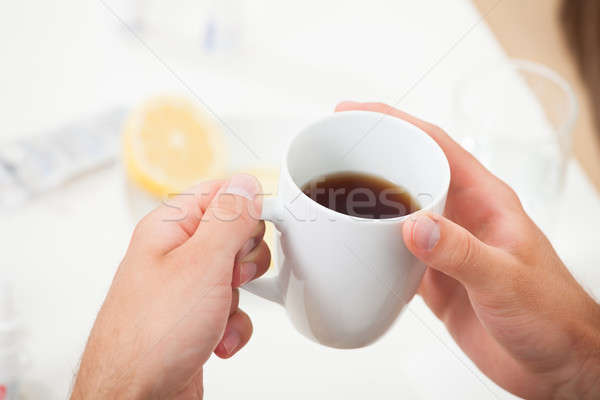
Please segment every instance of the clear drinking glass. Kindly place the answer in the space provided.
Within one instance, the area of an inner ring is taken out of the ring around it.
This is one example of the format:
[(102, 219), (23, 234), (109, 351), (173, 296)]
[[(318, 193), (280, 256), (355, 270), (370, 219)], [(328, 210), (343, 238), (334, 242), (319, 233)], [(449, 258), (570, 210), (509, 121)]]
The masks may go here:
[(489, 68), (480, 69), (458, 84), (454, 107), (456, 138), (489, 169), (506, 182), (516, 191), (527, 212), (544, 230), (551, 230), (557, 206), (564, 188), (564, 184), (571, 146), (571, 133), (577, 114), (577, 104), (575, 95), (569, 84), (558, 74), (544, 65), (528, 61), (515, 59)]

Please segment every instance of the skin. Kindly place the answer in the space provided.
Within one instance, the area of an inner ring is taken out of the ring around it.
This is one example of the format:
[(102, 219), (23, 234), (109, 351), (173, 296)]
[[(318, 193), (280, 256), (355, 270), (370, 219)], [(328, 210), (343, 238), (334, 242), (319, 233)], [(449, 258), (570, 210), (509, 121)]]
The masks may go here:
[(362, 110), (383, 113), (405, 120), (421, 128), (438, 143), (447, 156), (451, 169), (451, 180), (444, 217), (430, 214), (419, 214), (403, 226), (403, 240), (410, 251), (428, 266), (419, 291), (430, 309), (444, 323), (456, 342), (485, 374), (508, 391), (528, 399), (595, 399), (600, 398), (600, 307), (573, 278), (544, 235), (526, 214), (513, 190), (489, 172), (471, 155), (463, 149), (439, 128), (384, 104), (344, 102), (338, 105), (336, 111)]
[[(252, 325), (248, 316), (238, 308), (238, 287), (247, 280), (259, 277), (268, 269), (270, 253), (263, 239), (264, 224), (256, 218), (260, 212), (260, 185), (256, 179), (248, 175), (238, 175), (229, 182), (220, 181), (203, 183), (182, 195), (175, 197), (142, 219), (135, 229), (129, 248), (117, 272), (90, 335), (72, 393), (72, 399), (138, 398), (149, 399), (201, 399), (203, 394), (202, 366), (213, 353), (222, 358), (229, 358), (248, 342), (252, 332)], [(257, 201), (248, 200), (237, 193), (243, 193)]]
[[(504, 183), (490, 173), (439, 128), (383, 104), (344, 102), (335, 111), (364, 110), (388, 114), (405, 120), (421, 128), (439, 144), (449, 160), (452, 176), (444, 215), (418, 214), (404, 224), (401, 239), (412, 253), (428, 266), (419, 291), (434, 314), (443, 321), (456, 342), (484, 373), (505, 389), (526, 399), (600, 399), (600, 307), (573, 278), (546, 238), (525, 213), (515, 193)], [(90, 335), (72, 393), (72, 399), (155, 398), (200, 399), (203, 394), (202, 368), (212, 353), (223, 358), (231, 357), (248, 342), (253, 329), (249, 317), (238, 308), (238, 286), (263, 274), (269, 265), (270, 255), (263, 238), (264, 224), (257, 219), (261, 208), (259, 183), (248, 175), (238, 175), (230, 181), (206, 182), (192, 189), (191, 194), (178, 196), (145, 217), (138, 225)]]

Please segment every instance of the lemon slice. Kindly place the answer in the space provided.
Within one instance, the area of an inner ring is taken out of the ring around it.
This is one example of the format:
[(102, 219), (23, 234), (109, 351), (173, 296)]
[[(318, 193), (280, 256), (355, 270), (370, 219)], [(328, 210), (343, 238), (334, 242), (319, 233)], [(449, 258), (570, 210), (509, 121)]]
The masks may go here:
[(148, 101), (132, 113), (124, 126), (123, 137), (123, 160), (127, 174), (132, 181), (155, 196), (164, 197), (180, 192), (201, 180), (223, 177), (224, 165), (222, 134), (215, 122), (186, 99), (177, 97), (158, 97)]

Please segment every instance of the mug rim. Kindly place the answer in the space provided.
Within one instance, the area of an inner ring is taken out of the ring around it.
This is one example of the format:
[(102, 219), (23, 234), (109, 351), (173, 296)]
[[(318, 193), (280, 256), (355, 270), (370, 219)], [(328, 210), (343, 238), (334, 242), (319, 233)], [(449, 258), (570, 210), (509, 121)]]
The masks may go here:
[[(338, 218), (350, 219), (359, 222), (382, 223), (397, 223), (413, 216), (418, 213), (431, 210), (445, 198), (449, 189), (451, 177), (451, 172), (448, 160), (444, 151), (434, 139), (422, 129), (415, 125), (405, 120), (386, 114), (374, 111), (358, 110), (353, 110), (349, 111), (340, 111), (317, 120), (301, 130), (290, 138), (286, 146), (285, 155), (283, 162), (282, 171), (285, 171), (286, 178), (300, 194), (300, 196), (308, 200), (319, 209)], [(442, 168), (446, 171), (446, 178), (442, 183), (442, 190), (439, 195), (434, 198), (421, 208), (408, 214), (398, 217), (379, 219), (353, 216), (338, 212), (322, 205), (311, 198), (304, 193), (292, 177), (289, 170), (288, 161), (293, 143), (299, 136), (312, 129), (317, 125), (327, 120), (344, 118), (349, 115), (361, 115), (371, 117), (379, 115), (383, 119), (388, 118), (401, 125), (408, 126), (425, 136), (424, 140), (434, 147), (435, 151), (439, 151), (444, 161)]]

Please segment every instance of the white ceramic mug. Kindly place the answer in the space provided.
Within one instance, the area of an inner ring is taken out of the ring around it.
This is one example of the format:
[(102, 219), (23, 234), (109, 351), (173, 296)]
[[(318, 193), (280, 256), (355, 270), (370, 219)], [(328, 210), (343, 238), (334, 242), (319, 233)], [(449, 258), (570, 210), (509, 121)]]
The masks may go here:
[(355, 348), (368, 345), (385, 333), (415, 293), (426, 268), (406, 249), (402, 239), (402, 224), (409, 216), (386, 219), (370, 219), (353, 217), (333, 211), (317, 203), (299, 189), (311, 179), (329, 173), (343, 171), (365, 172), (383, 177), (406, 189), (419, 202), (421, 209), (439, 213), (443, 211), (450, 180), (450, 169), (443, 151), (426, 133), (408, 122), (383, 114), (361, 111), (348, 111), (334, 114), (313, 124), (294, 137), (288, 147), (282, 164), (277, 197), (264, 199), (262, 217), (274, 223), (280, 234), (277, 246), (278, 276), (264, 277), (245, 285), (244, 289), (259, 296), (283, 305), (296, 328), (307, 337), (324, 345), (339, 348)]

